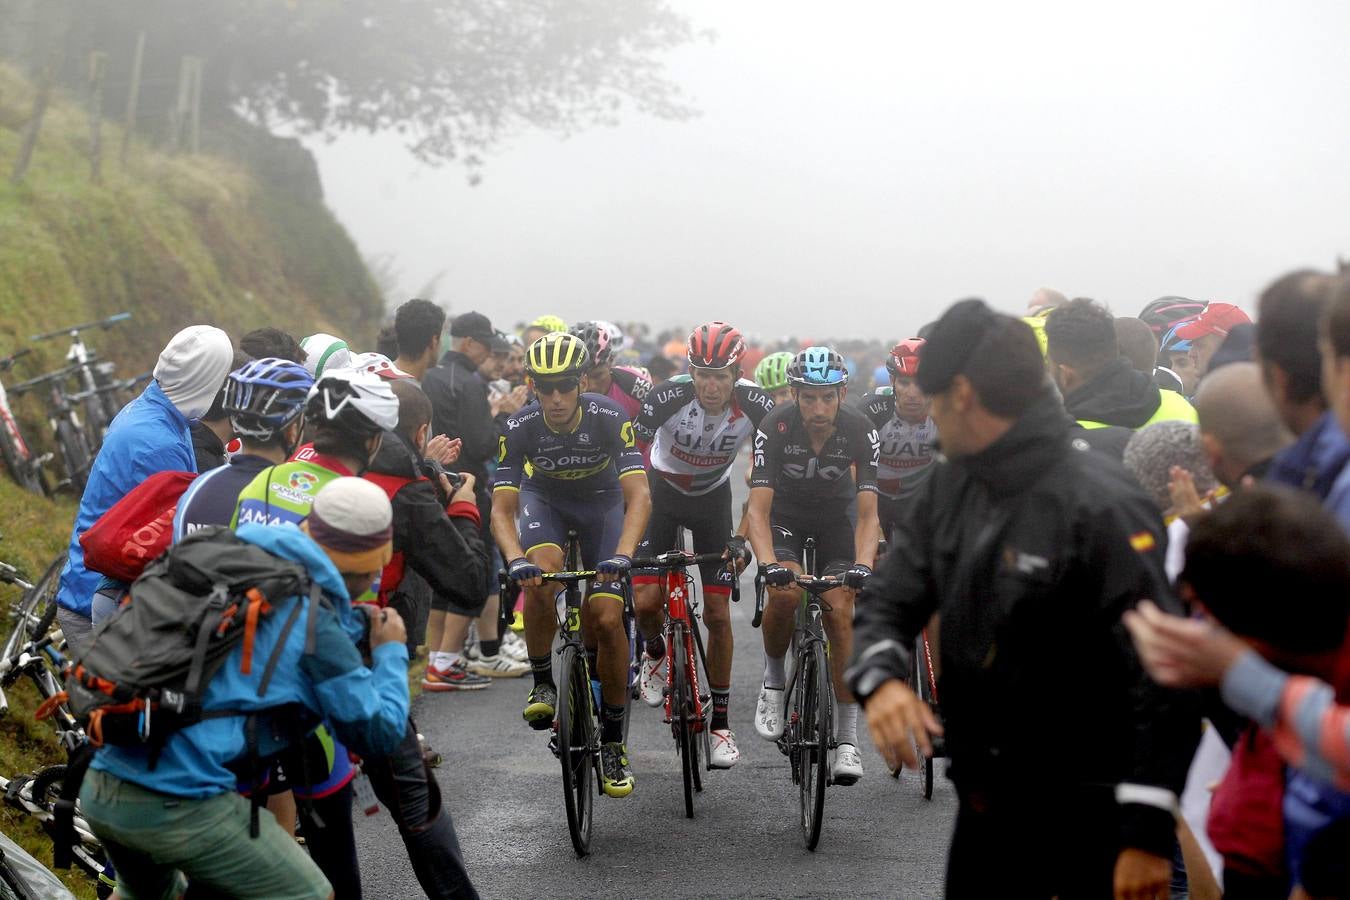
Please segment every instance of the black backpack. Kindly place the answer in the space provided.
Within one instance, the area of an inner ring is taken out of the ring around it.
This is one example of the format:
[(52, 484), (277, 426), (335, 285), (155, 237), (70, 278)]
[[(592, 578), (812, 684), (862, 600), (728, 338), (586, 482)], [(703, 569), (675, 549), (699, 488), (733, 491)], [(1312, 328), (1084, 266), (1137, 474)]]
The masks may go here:
[[(202, 710), (204, 690), (232, 650), (243, 644), (241, 669), (246, 675), (257, 665), (264, 666), (257, 696), (264, 696), (289, 635), (304, 605), (298, 600), (287, 605), (282, 601), (308, 593), (310, 601), (304, 652), (313, 653), (317, 607), (327, 602), (303, 565), (274, 556), (262, 548), (239, 539), (228, 527), (208, 527), (194, 532), (146, 567), (112, 617), (95, 630), (93, 643), (82, 658), (66, 667), (66, 692), (70, 711), (86, 730), (89, 742), (73, 756), (56, 812), (58, 833), (63, 828), (62, 815), (72, 816), (75, 798), (95, 749), (104, 745), (148, 747), (152, 769), (166, 740), (178, 730), (207, 719), (241, 715), (240, 710)], [(277, 612), (278, 604), (288, 612), (280, 638), (268, 660), (254, 659), (252, 650), (258, 624)], [(256, 716), (245, 720), (250, 758), (256, 771)]]

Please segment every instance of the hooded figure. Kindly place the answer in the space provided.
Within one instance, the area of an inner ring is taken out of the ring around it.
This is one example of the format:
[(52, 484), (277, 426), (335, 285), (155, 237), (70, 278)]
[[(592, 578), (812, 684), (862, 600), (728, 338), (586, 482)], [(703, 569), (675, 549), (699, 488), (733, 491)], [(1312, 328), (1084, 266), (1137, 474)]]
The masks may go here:
[(229, 336), (214, 326), (198, 325), (183, 329), (172, 338), (161, 353), (154, 369), (154, 377), (141, 394), (114, 418), (90, 471), (70, 540), (68, 561), (61, 576), (57, 597), (59, 620), (74, 656), (78, 657), (88, 644), (92, 628), (90, 617), (92, 599), (102, 576), (86, 569), (78, 537), (128, 492), (151, 475), (164, 471), (197, 471), (189, 424), (208, 410), (223, 383), (232, 362), (233, 350)]

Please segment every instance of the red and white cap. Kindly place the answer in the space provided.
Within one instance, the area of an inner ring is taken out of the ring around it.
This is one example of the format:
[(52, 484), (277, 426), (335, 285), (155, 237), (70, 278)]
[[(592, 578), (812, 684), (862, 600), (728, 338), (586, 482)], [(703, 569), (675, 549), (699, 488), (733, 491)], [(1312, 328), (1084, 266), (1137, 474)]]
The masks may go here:
[(1176, 337), (1186, 340), (1194, 340), (1212, 334), (1227, 336), (1236, 325), (1252, 323), (1249, 316), (1240, 308), (1232, 304), (1220, 302), (1210, 302), (1199, 316), (1192, 321), (1176, 326), (1174, 333)]

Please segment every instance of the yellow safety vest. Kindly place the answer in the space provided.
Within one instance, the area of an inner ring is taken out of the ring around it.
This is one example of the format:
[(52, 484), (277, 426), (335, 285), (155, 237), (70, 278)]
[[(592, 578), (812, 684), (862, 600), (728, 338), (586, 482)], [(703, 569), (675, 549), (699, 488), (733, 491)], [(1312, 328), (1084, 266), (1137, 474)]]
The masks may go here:
[[(1194, 408), (1180, 393), (1166, 389), (1160, 389), (1160, 403), (1153, 416), (1140, 427), (1141, 428), (1163, 421), (1180, 421), (1198, 424), (1198, 417)], [(1085, 420), (1079, 420), (1079, 424), (1084, 428), (1093, 429), (1111, 427), (1108, 423)]]

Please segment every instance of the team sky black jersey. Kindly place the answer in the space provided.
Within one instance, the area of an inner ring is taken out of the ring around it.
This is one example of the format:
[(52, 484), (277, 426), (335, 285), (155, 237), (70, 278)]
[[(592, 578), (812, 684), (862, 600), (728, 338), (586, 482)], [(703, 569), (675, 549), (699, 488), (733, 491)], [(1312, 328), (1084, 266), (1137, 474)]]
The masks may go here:
[(863, 396), (860, 406), (878, 431), (880, 447), (877, 474), (877, 486), (879, 494), (891, 499), (906, 499), (914, 495), (931, 474), (935, 456), (935, 446), (938, 436), (936, 426), (930, 417), (921, 424), (913, 424), (903, 420), (896, 414), (893, 388), (883, 387)]
[[(813, 452), (810, 439), (794, 403), (774, 407), (763, 420), (756, 434), (751, 487), (773, 487), (775, 505), (783, 505), (808, 514), (848, 503), (857, 491), (876, 491), (876, 476), (879, 453), (878, 434), (867, 417), (855, 408), (840, 404), (833, 434), (827, 439), (818, 456)], [(856, 489), (852, 470), (855, 465), (857, 472)]]
[[(527, 405), (506, 420), (506, 429), (499, 442), (498, 463), (494, 479), (494, 490), (519, 490), (523, 480), (533, 489), (548, 493), (562, 493), (573, 496), (616, 488), (620, 477), (644, 472), (643, 461), (637, 448), (632, 424), (622, 408), (607, 398), (598, 394), (584, 393), (580, 396), (580, 420), (573, 430), (555, 433), (547, 424), (537, 401)], [(527, 462), (531, 471), (527, 478), (523, 475)]]
[(750, 437), (774, 405), (767, 394), (752, 382), (742, 379), (736, 385), (728, 409), (718, 416), (709, 416), (697, 399), (693, 381), (668, 381), (650, 390), (634, 423), (639, 440), (651, 444), (650, 467), (681, 492), (695, 496), (709, 493), (727, 480), (740, 447)]

